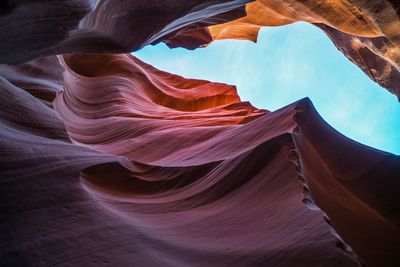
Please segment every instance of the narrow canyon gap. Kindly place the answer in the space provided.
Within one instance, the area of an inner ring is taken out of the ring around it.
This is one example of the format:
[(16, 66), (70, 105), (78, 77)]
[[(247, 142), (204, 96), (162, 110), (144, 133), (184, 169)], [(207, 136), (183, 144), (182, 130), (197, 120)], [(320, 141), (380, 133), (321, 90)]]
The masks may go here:
[(399, 7), (396, 1), (317, 1), (275, 0), (112, 1), (108, 0), (26, 1), (7, 1), (0, 6), (0, 170), (0, 262), (2, 266), (133, 266), (399, 266), (400, 223), (400, 156), (366, 146), (344, 136), (323, 120), (308, 97), (273, 110), (262, 109), (240, 99), (235, 86), (223, 83), (182, 77), (153, 67), (130, 54), (152, 44), (164, 43), (170, 47), (196, 48), (214, 45), (214, 41), (226, 39), (246, 39), (256, 41), (261, 26), (280, 26), (303, 20), (320, 28), (343, 54), (369, 78), (383, 88), (374, 88), (399, 97)]

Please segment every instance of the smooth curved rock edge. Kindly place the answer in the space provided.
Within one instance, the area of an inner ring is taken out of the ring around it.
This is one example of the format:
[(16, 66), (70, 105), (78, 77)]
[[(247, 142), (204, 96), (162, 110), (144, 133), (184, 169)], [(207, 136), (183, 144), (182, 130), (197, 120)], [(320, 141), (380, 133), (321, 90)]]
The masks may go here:
[(350, 61), (358, 66), (370, 78), (389, 91), (400, 99), (400, 40), (399, 1), (371, 1), (363, 0), (329, 1), (265, 0), (257, 0), (246, 6), (247, 16), (226, 23), (208, 27), (212, 40), (229, 39), (245, 39), (256, 41), (259, 29), (263, 26), (279, 26), (301, 21), (309, 22), (319, 27), (325, 32), (335, 45)]
[[(44, 266), (55, 265), (86, 266), (104, 264), (118, 266), (245, 266), (399, 266), (399, 194), (400, 160), (397, 156), (361, 145), (339, 134), (322, 120), (307, 98), (274, 112), (257, 109), (239, 99), (234, 86), (184, 78), (157, 70), (129, 55), (60, 55), (66, 73), (55, 56), (38, 58), (63, 52), (122, 52), (163, 41), (172, 47), (183, 46), (192, 49), (223, 37), (214, 35), (227, 24), (209, 27), (244, 15), (242, 1), (181, 1), (181, 5), (171, 1), (62, 1), (37, 1), (6, 1), (0, 7), (1, 59), (22, 62), (39, 58), (25, 64), (0, 66), (0, 230), (0, 262), (2, 266)], [(394, 92), (398, 89), (397, 24), (396, 1), (331, 1), (331, 8), (339, 7), (346, 12), (359, 8), (355, 14), (372, 19), (373, 34), (362, 29), (366, 24), (335, 24), (313, 0), (297, 8), (300, 14), (311, 8), (323, 22), (310, 15), (310, 22), (322, 28), (340, 49), (372, 78)], [(223, 38), (256, 37), (259, 25), (253, 21), (244, 27), (237, 28), (237, 19)], [(251, 19), (251, 6), (274, 4), (273, 14), (286, 11), (279, 5), (286, 3), (299, 5), (296, 1), (259, 1), (246, 6), (247, 14), (243, 19)], [(263, 22), (283, 23), (275, 18)], [(161, 12), (167, 16), (150, 17)]]
[(41, 0), (30, 1), (24, 0), (6, 0), (0, 7), (0, 52), (0, 63), (22, 63), (44, 56), (59, 54), (82, 52), (91, 53), (122, 53), (135, 51), (149, 44), (154, 44), (163, 41), (171, 47), (181, 46), (191, 49), (206, 45), (214, 40), (230, 38), (256, 40), (259, 28), (263, 26), (278, 26), (299, 21), (305, 21), (317, 25), (327, 34), (342, 53), (358, 66), (373, 80), (399, 97), (400, 93), (400, 25), (398, 0), (340, 0), (336, 1), (260, 0), (253, 1), (239, 0), (183, 0), (167, 1), (145, 0), (128, 1), (96, 0), (57, 0), (53, 1)]
[[(303, 160), (298, 159), (296, 171), (316, 198), (316, 202), (332, 220), (332, 224), (359, 255), (371, 265), (384, 263), (388, 265), (398, 262), (399, 230), (395, 225), (398, 215), (398, 208), (392, 206), (398, 198), (393, 195), (381, 196), (379, 201), (370, 195), (372, 189), (379, 191), (376, 183), (380, 183), (380, 179), (369, 177), (369, 167), (386, 161), (390, 162), (385, 173), (385, 180), (395, 182), (400, 176), (399, 157), (385, 153), (378, 155), (375, 150), (356, 144), (337, 133), (323, 122), (307, 99), (285, 109), (271, 113), (241, 102), (234, 87), (222, 84), (187, 79), (157, 70), (130, 55), (115, 55), (101, 56), (75, 55), (62, 57), (62, 62), (67, 71), (64, 77), (65, 91), (56, 98), (55, 107), (66, 125), (69, 136), (78, 142), (100, 151), (126, 157), (131, 163), (124, 166), (132, 172), (123, 172), (115, 182), (108, 176), (116, 170), (93, 167), (83, 173), (85, 187), (106, 206), (136, 226), (162, 231), (163, 235), (180, 236), (180, 246), (187, 248), (194, 246), (205, 247), (204, 243), (211, 244), (217, 242), (213, 238), (217, 233), (209, 233), (211, 240), (197, 244), (192, 240), (183, 241), (195, 231), (205, 226), (199, 223), (219, 209), (224, 208), (224, 199), (235, 202), (231, 195), (248, 194), (251, 188), (244, 187), (252, 181), (256, 183), (263, 171), (258, 169), (269, 165), (276, 152), (268, 147), (276, 143), (288, 151), (296, 151)], [(370, 247), (358, 241), (371, 232), (377, 232), (370, 240), (382, 239), (382, 251), (378, 252), (372, 242)], [(319, 194), (336, 194), (347, 195), (348, 203), (340, 199), (334, 200), (318, 199)], [(359, 233), (349, 233), (348, 225), (356, 222), (366, 228)], [(362, 213), (350, 219), (343, 215), (348, 211), (340, 209), (336, 210), (337, 205)], [(267, 247), (274, 242), (260, 235), (258, 246)], [(187, 219), (167, 225), (158, 216), (162, 216), (168, 221), (177, 216)], [(355, 257), (350, 249), (339, 240), (335, 244)], [(267, 187), (270, 176), (267, 171), (262, 177)], [(365, 217), (377, 219), (366, 227)], [(239, 223), (231, 234), (239, 234), (241, 227)], [(273, 265), (278, 263), (269, 259), (262, 264)], [(207, 234), (202, 231), (198, 238), (207, 239)], [(109, 132), (98, 126), (111, 125)], [(346, 161), (350, 160), (356, 166), (348, 167)], [(262, 197), (260, 203), (273, 202)], [(251, 201), (256, 196), (249, 196), (244, 200)], [(257, 206), (253, 211), (259, 214), (261, 210)], [(112, 103), (112, 109), (102, 102)], [(264, 226), (267, 234), (272, 228)], [(275, 190), (284, 190), (286, 184)], [(245, 259), (243, 265), (252, 264)], [(365, 161), (372, 163), (365, 168)], [(330, 148), (325, 142), (333, 142)], [(129, 202), (129, 207), (120, 205)], [(95, 88), (106, 88), (100, 92)], [(385, 234), (381, 227), (389, 230)], [(344, 151), (349, 158), (345, 160)], [(300, 190), (295, 193), (301, 197)], [(215, 224), (222, 222), (217, 218)], [(315, 162), (319, 163), (316, 171)]]
[[(397, 266), (399, 259), (399, 197), (400, 157), (361, 145), (341, 135), (323, 121), (307, 98), (274, 112), (257, 109), (239, 99), (234, 86), (185, 78), (160, 71), (129, 55), (66, 55), (60, 58), (65, 71), (62, 79), (54, 56), (18, 66), (2, 68), (1, 73), (11, 81), (1, 79), (1, 162), (1, 221), (2, 236), (0, 262), (5, 266), (91, 265), (104, 264), (127, 266), (135, 262), (135, 266), (255, 266), (360, 266), (361, 262), (369, 266)], [(51, 107), (49, 96), (58, 94), (53, 104), (58, 114)], [(42, 88), (36, 98), (29, 94), (39, 92), (34, 88)], [(20, 82), (13, 71), (22, 73)], [(63, 92), (58, 86), (62, 80), (64, 84)]]

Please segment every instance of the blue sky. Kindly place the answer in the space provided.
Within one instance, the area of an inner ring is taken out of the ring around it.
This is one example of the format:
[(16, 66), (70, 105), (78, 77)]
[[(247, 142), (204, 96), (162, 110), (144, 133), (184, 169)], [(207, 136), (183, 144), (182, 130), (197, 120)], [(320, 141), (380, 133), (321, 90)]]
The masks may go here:
[(321, 30), (309, 24), (301, 22), (281, 27), (267, 27), (262, 29), (256, 44), (249, 41), (227, 40), (214, 42), (206, 48), (190, 51), (180, 48), (170, 50), (166, 45), (148, 46), (133, 54), (142, 60), (160, 69), (190, 78), (197, 78), (227, 83), (236, 85), (241, 99), (249, 101), (256, 107), (271, 110), (275, 110), (306, 96), (310, 98), (321, 115), (328, 123), (345, 135), (361, 143), (400, 155), (400, 104), (394, 96), (369, 79), (362, 71), (343, 56)]

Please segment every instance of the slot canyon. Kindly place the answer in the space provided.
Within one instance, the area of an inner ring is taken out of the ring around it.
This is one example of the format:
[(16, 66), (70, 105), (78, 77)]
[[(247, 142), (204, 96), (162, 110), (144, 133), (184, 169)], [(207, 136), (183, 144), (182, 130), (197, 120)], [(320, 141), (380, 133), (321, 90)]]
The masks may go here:
[(395, 0), (255, 0), (5, 0), (0, 3), (0, 260), (0, 266), (273, 266), (285, 267), (348, 266), (400, 267), (400, 155), (368, 146), (346, 137), (323, 119), (310, 99), (306, 97), (274, 110), (254, 106), (248, 101), (242, 101), (235, 85), (181, 76), (155, 67), (137, 57), (134, 52), (163, 43), (172, 49), (187, 49), (191, 53), (227, 39), (256, 41), (261, 27), (280, 27), (299, 22), (311, 24), (321, 30), (342, 54), (385, 93), (400, 100), (400, 4)]

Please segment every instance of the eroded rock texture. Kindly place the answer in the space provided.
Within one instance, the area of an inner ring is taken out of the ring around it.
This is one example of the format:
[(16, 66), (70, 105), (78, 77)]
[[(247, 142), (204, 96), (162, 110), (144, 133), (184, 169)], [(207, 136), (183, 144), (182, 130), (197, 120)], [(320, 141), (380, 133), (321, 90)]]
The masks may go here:
[(307, 98), (274, 112), (258, 109), (246, 102), (241, 102), (234, 86), (185, 78), (160, 71), (128, 54), (65, 54), (75, 52), (128, 52), (149, 44), (164, 41), (171, 47), (182, 46), (192, 49), (217, 39), (232, 38), (255, 38), (260, 25), (281, 25), (301, 20), (315, 24), (324, 30), (342, 52), (374, 79), (398, 95), (398, 18), (395, 2), (381, 1), (257, 1), (244, 6), (246, 1), (91, 1), (2, 1), (0, 8), (0, 61), (26, 64), (0, 65), (0, 266), (15, 266), (302, 266), (398, 266), (400, 262), (400, 196), (400, 157), (361, 145), (341, 135), (323, 121)]
[(400, 93), (399, 79), (400, 75), (400, 32), (399, 9), (398, 1), (339, 0), (335, 1), (258, 0), (247, 5), (247, 15), (234, 21), (208, 27), (212, 40), (227, 39), (247, 39), (256, 41), (260, 26), (279, 26), (288, 24), (298, 21), (305, 21), (316, 25), (324, 31), (343, 54), (362, 69), (370, 78), (399, 97)]
[(1, 34), (0, 51), (8, 51), (0, 54), (0, 63), (22, 63), (41, 56), (75, 52), (110, 52), (117, 53), (133, 51), (151, 43), (156, 43), (183, 27), (191, 25), (198, 27), (224, 22), (244, 15), (244, 5), (247, 0), (184, 0), (170, 1), (148, 0), (57, 0), (53, 1), (41, 0), (6, 0), (2, 7), (2, 15), (0, 19), (0, 30)]
[[(26, 91), (35, 83), (26, 70), (23, 81), (11, 83), (2, 78), (1, 165), (2, 169), (2, 244), (2, 265), (86, 265), (102, 263), (142, 266), (156, 265), (171, 266), (255, 266), (360, 266), (362, 261), (371, 266), (395, 266), (399, 260), (397, 251), (400, 245), (398, 198), (399, 157), (360, 145), (342, 136), (323, 122), (306, 98), (275, 112), (257, 109), (239, 99), (234, 86), (184, 78), (159, 71), (129, 55), (70, 55), (59, 58), (65, 68), (63, 93), (54, 86), (41, 85), (47, 96), (58, 90), (54, 105), (56, 112)], [(59, 84), (59, 66), (48, 75), (48, 83)], [(40, 66), (55, 64), (56, 57), (41, 60)], [(18, 67), (21, 71), (38, 65), (36, 61)]]
[(144, 0), (136, 1), (90, 0), (46, 1), (6, 0), (0, 7), (0, 52), (0, 63), (21, 63), (42, 56), (76, 52), (109, 52), (118, 53), (134, 51), (146, 45), (163, 41), (172, 47), (182, 46), (191, 49), (205, 45), (214, 40), (231, 38), (256, 40), (259, 28), (263, 26), (278, 26), (299, 21), (304, 21), (315, 24), (325, 31), (341, 52), (364, 71), (368, 76), (395, 95), (400, 95), (398, 78), (400, 74), (400, 26), (398, 1), (392, 0), (375, 1), (363, 0), (308, 1), (288, 0), (194, 0), (188, 1), (184, 0), (168, 1)]

